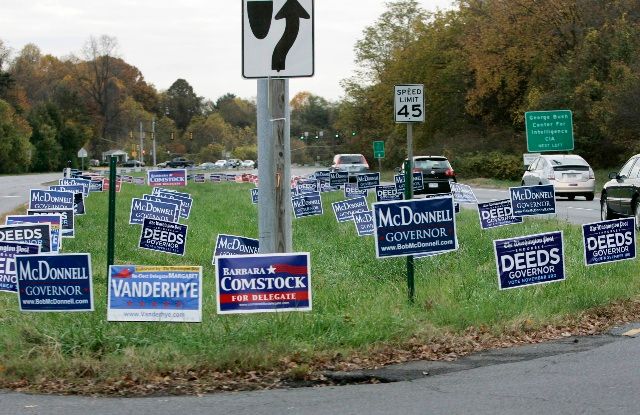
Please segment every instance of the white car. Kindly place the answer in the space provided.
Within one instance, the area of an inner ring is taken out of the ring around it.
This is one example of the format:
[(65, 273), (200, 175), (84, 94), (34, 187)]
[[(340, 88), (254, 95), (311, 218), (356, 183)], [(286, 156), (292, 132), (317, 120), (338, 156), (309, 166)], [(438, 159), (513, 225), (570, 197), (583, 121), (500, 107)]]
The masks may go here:
[(226, 168), (227, 166), (227, 161), (225, 160), (217, 160), (214, 164), (215, 168)]
[(535, 159), (525, 172), (521, 184), (525, 186), (553, 184), (556, 196), (561, 196), (568, 197), (571, 201), (577, 196), (583, 196), (589, 201), (594, 200), (595, 188), (595, 176), (593, 170), (585, 160), (580, 156), (576, 155), (542, 155)]
[(246, 168), (253, 169), (255, 166), (255, 162), (252, 160), (244, 160), (243, 162), (242, 160), (241, 166), (242, 168)]

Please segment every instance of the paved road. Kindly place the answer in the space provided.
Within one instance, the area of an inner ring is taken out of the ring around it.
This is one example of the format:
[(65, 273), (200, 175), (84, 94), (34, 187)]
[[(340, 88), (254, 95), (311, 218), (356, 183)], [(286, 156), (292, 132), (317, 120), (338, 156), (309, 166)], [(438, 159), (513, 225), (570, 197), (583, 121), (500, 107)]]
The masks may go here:
[[(249, 414), (256, 415), (279, 414), (314, 415), (357, 414), (380, 415), (395, 414), (471, 414), (475, 415), (518, 414), (639, 414), (638, 393), (640, 386), (640, 338), (601, 336), (597, 338), (567, 339), (564, 346), (554, 343), (523, 347), (534, 348), (544, 357), (506, 363), (491, 364), (467, 370), (460, 370), (440, 375), (429, 373), (418, 380), (380, 384), (216, 394), (199, 397), (173, 397), (116, 399), (30, 395), (0, 391), (0, 414), (25, 415), (63, 414), (67, 415), (174, 414)], [(520, 352), (517, 348), (502, 354), (517, 357)], [(545, 353), (546, 348), (556, 348), (550, 353)], [(565, 349), (575, 342), (575, 349)], [(586, 347), (579, 347), (584, 340)]]
[(54, 173), (35, 174), (12, 176), (0, 176), (0, 214), (8, 212), (28, 202), (29, 196), (29, 189), (42, 188), (47, 187), (43, 184), (49, 182), (62, 178), (62, 172)]

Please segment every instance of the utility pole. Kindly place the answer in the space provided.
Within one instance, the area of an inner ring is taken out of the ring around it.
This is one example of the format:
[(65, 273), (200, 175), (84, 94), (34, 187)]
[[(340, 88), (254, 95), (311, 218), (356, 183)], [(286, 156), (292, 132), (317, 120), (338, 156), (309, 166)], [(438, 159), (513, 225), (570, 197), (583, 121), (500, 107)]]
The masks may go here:
[(155, 127), (155, 115), (152, 120), (152, 143), (153, 161), (153, 165), (154, 167), (157, 163), (156, 162), (156, 146)]
[(143, 145), (144, 134), (143, 127), (143, 123), (141, 120), (139, 123), (139, 137), (140, 143), (139, 156), (139, 160), (141, 164), (144, 163), (143, 150), (144, 152)]

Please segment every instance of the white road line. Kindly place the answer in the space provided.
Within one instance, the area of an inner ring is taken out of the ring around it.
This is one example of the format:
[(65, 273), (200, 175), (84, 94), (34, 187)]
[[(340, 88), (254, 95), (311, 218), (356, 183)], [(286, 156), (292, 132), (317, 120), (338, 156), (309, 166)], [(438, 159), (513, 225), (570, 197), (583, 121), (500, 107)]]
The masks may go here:
[(593, 211), (598, 211), (599, 209), (584, 208), (576, 207), (572, 207), (568, 206), (565, 208), (570, 209), (578, 210)]
[(21, 196), (15, 195), (6, 195), (4, 196), (0, 196), (0, 197), (7, 198), (18, 198)]

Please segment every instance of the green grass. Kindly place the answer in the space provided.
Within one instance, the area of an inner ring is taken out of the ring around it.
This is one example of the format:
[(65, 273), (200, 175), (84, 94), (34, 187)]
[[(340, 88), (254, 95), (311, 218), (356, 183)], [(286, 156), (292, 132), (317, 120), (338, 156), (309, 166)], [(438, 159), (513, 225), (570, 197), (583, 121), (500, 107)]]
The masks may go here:
[[(87, 215), (77, 218), (77, 237), (64, 240), (64, 252), (90, 252), (92, 256), (96, 312), (90, 313), (19, 313), (15, 294), (0, 293), (0, 383), (22, 378), (33, 381), (43, 377), (73, 379), (87, 377), (97, 381), (126, 375), (145, 376), (190, 369), (231, 370), (269, 369), (289, 355), (308, 362), (319, 356), (348, 355), (352, 352), (364, 353), (372, 347), (384, 345), (395, 346), (414, 338), (427, 340), (447, 331), (458, 333), (470, 326), (485, 326), (498, 333), (526, 319), (541, 324), (619, 299), (631, 298), (640, 293), (640, 277), (637, 260), (586, 268), (584, 264), (580, 228), (555, 220), (526, 220), (524, 224), (485, 231), (480, 230), (476, 211), (463, 210), (458, 216), (459, 252), (416, 260), (416, 302), (411, 306), (406, 299), (405, 262), (404, 258), (380, 260), (375, 259), (373, 237), (357, 238), (353, 223), (336, 223), (329, 203), (343, 198), (337, 193), (323, 195), (325, 215), (294, 220), (294, 251), (310, 251), (312, 266), (313, 307), (312, 312), (221, 316), (216, 314), (214, 271), (211, 260), (216, 234), (223, 233), (257, 237), (257, 207), (250, 204), (249, 185), (232, 183), (210, 184), (190, 184), (187, 189), (196, 199), (188, 225), (187, 252), (184, 258), (136, 248), (141, 227), (127, 224), (131, 198), (150, 192), (149, 187), (124, 184), (117, 203), (116, 263), (148, 265), (202, 265), (204, 269), (203, 323), (199, 324), (156, 323), (110, 323), (106, 321), (106, 238), (107, 194), (92, 194), (86, 202)], [(567, 280), (563, 282), (505, 291), (498, 291), (492, 240), (548, 231), (564, 230)]]

